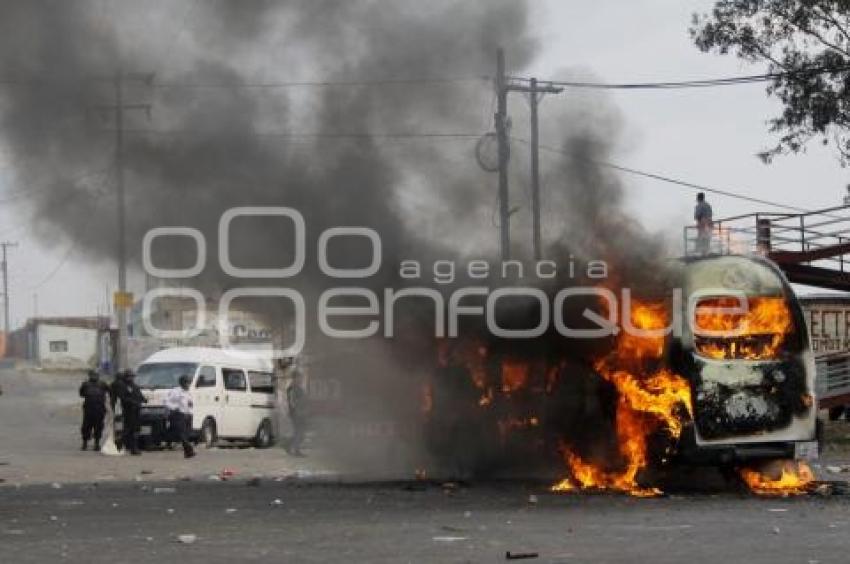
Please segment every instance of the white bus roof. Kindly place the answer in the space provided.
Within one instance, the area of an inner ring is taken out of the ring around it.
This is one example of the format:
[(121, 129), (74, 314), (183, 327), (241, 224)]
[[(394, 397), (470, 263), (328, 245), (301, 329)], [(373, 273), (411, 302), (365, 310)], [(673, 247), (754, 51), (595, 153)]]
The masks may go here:
[(178, 363), (183, 363), (227, 365), (260, 371), (272, 371), (272, 364), (269, 357), (242, 351), (200, 347), (177, 347), (161, 350), (151, 355), (141, 364)]

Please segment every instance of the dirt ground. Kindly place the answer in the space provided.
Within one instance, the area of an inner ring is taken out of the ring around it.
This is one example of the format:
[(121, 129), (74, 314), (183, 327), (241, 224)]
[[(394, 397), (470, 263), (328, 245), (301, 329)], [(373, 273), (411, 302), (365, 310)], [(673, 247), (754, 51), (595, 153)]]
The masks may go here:
[(141, 457), (122, 456), (112, 457), (89, 451), (81, 452), (79, 428), (81, 413), (78, 389), (85, 376), (78, 372), (42, 372), (34, 369), (21, 368), (0, 370), (0, 384), (4, 391), (0, 399), (0, 479), (6, 484), (56, 483), (155, 480), (174, 480), (187, 477), (207, 479), (226, 470), (238, 476), (259, 476), (282, 477), (293, 475), (320, 476), (331, 474), (333, 470), (315, 449), (305, 458), (291, 458), (280, 448), (261, 450), (239, 446), (211, 449), (199, 448), (196, 458), (187, 460), (182, 457), (182, 451), (176, 448), (172, 451), (147, 452)]

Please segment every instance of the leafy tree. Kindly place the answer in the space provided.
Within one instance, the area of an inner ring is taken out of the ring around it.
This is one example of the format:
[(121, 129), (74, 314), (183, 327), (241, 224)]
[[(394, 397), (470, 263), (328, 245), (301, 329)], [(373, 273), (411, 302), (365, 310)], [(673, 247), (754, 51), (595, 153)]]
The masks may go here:
[(697, 46), (702, 52), (731, 53), (750, 63), (766, 63), (771, 77), (766, 93), (779, 99), (784, 107), (780, 116), (770, 120), (770, 131), (780, 135), (778, 145), (759, 154), (768, 163), (777, 155), (803, 152), (808, 142), (816, 138), (826, 145), (834, 140), (844, 166), (850, 164), (850, 0), (718, 0), (710, 14), (695, 14), (690, 32)]

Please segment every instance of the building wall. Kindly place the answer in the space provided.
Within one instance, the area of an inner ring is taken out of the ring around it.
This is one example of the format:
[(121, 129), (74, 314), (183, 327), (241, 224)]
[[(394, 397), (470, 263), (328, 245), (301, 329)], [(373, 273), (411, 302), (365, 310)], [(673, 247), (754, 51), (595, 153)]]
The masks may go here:
[(79, 328), (54, 325), (39, 324), (37, 330), (35, 360), (43, 366), (58, 366), (79, 367), (94, 366), (97, 359), (98, 343), (98, 332), (94, 329)]
[(817, 357), (840, 353), (850, 352), (850, 299), (839, 296), (809, 297), (800, 297), (811, 340), (812, 349)]

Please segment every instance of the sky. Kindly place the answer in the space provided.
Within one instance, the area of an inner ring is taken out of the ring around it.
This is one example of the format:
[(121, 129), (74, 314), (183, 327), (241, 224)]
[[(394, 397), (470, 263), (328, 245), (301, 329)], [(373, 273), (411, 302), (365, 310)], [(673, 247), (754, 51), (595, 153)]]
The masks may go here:
[[(833, 153), (815, 144), (804, 155), (781, 157), (768, 167), (754, 155), (773, 143), (765, 122), (780, 110), (778, 103), (766, 97), (763, 84), (719, 88), (659, 91), (594, 92), (601, 102), (616, 108), (624, 131), (611, 160), (622, 165), (728, 191), (808, 209), (820, 209), (840, 204), (849, 180)], [(579, 76), (603, 82), (644, 82), (715, 78), (762, 73), (764, 68), (747, 65), (735, 58), (702, 53), (694, 47), (688, 34), (692, 13), (708, 11), (714, 2), (707, 0), (595, 0), (535, 0), (533, 24), (541, 41), (541, 55), (528, 73), (545, 80)], [(26, 188), (12, 185), (7, 163), (0, 154), (0, 239), (19, 242), (9, 253), (11, 316), (15, 327), (31, 316), (92, 315), (108, 311), (109, 292), (115, 288), (116, 270), (110, 263), (92, 264), (69, 242), (60, 240), (47, 244), (37, 239), (26, 219), (26, 200), (7, 201), (10, 194)], [(681, 239), (682, 227), (691, 220), (695, 191), (639, 177), (624, 176), (628, 208), (649, 230), (662, 232), (672, 240)], [(768, 210), (754, 204), (718, 196), (708, 196), (717, 218)], [(578, 93), (570, 91), (544, 99), (541, 115), (571, 101)], [(137, 274), (131, 277), (131, 290), (143, 291), (143, 277)], [(544, 129), (542, 143), (557, 144), (557, 137)], [(555, 188), (543, 185), (543, 195)]]

